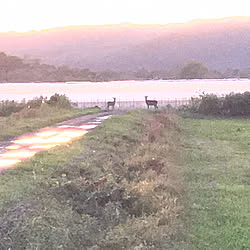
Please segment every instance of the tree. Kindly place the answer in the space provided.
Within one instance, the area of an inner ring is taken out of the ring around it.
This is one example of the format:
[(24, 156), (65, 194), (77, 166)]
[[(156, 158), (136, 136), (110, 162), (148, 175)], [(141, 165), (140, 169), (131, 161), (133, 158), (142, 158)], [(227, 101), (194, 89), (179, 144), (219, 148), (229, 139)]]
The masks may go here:
[(180, 72), (180, 77), (186, 79), (199, 79), (204, 78), (207, 73), (208, 73), (208, 69), (203, 63), (195, 61), (189, 61), (191, 62), (187, 62), (182, 68)]
[(0, 71), (4, 72), (5, 76), (5, 79), (8, 83), (8, 73), (11, 71), (24, 67), (25, 65), (21, 59), (15, 56), (7, 56), (5, 53), (1, 52), (0, 55)]
[(138, 69), (135, 73), (135, 76), (140, 79), (150, 79), (150, 72), (144, 68), (142, 68)]

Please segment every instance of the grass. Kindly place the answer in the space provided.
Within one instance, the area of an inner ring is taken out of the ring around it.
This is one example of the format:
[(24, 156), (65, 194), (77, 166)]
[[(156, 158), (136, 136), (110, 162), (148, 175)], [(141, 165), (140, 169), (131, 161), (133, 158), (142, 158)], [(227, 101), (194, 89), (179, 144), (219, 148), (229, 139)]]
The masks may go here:
[(169, 113), (144, 111), (132, 111), (123, 116), (110, 118), (82, 139), (73, 142), (69, 145), (38, 153), (35, 157), (22, 163), (17, 167), (0, 176), (0, 249), (143, 249), (249, 249), (250, 243), (250, 156), (249, 152), (250, 142), (250, 125), (248, 120), (242, 119), (192, 119), (180, 119)]
[(57, 148), (39, 153), (33, 158), (20, 164), (20, 166), (9, 171), (0, 177), (0, 249), (145, 249), (162, 249), (175, 248), (182, 237), (182, 226), (179, 220), (183, 212), (182, 200), (183, 188), (180, 184), (181, 178), (175, 165), (177, 159), (179, 130), (174, 117), (165, 114), (141, 111), (134, 111), (120, 117), (113, 117), (88, 134), (82, 139), (74, 142), (70, 145)]
[(26, 108), (16, 113), (11, 114), (9, 117), (0, 117), (0, 140), (3, 140), (20, 135), (24, 133), (33, 131), (39, 128), (45, 127), (56, 123), (61, 121), (75, 117), (99, 112), (99, 109), (94, 108), (86, 109), (75, 109), (71, 108), (66, 109), (55, 107), (50, 106), (46, 104), (44, 104), (39, 108), (30, 109)]
[(189, 229), (187, 235), (186, 249), (250, 249), (250, 168), (250, 127), (249, 120), (238, 119), (185, 119), (183, 122), (184, 135), (182, 144), (184, 173), (188, 191), (187, 196), (187, 207), (189, 207), (188, 218)]

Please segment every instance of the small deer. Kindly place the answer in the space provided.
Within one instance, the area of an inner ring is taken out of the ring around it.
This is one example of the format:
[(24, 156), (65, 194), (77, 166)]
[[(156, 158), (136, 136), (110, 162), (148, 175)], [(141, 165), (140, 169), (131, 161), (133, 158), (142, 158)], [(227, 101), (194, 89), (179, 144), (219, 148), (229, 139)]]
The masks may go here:
[(154, 106), (155, 109), (158, 109), (157, 103), (159, 103), (155, 100), (150, 100), (146, 99), (149, 97), (147, 96), (145, 96), (145, 101), (147, 105), (147, 106), (149, 110), (149, 106)]
[(111, 101), (107, 102), (107, 108), (109, 111), (109, 107), (112, 107), (112, 110), (114, 110), (114, 107), (116, 102), (116, 98), (113, 97), (114, 101)]

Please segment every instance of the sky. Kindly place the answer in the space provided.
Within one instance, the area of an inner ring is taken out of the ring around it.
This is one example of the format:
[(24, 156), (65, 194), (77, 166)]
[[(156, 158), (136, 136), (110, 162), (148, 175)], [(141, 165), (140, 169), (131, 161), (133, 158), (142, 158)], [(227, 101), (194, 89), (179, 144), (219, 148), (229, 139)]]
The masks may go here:
[(137, 0), (0, 0), (0, 32), (14, 31), (21, 32), (47, 29), (66, 26), (79, 25), (93, 25), (112, 24), (125, 23), (148, 24), (157, 24), (180, 23), (198, 19), (208, 19), (221, 18), (235, 16), (250, 16), (250, 0), (239, 0), (235, 1), (225, 0)]

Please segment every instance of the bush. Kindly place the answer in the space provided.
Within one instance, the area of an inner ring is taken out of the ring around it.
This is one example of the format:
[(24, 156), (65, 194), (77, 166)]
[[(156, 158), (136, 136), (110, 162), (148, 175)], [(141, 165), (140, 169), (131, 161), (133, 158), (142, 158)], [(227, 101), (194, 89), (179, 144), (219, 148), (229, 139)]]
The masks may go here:
[(191, 105), (188, 109), (192, 112), (197, 112), (201, 114), (210, 115), (228, 115), (232, 116), (243, 115), (250, 115), (250, 92), (246, 92), (242, 93), (231, 93), (227, 95), (224, 97), (219, 97), (213, 94), (204, 94), (200, 96), (200, 99), (196, 100), (197, 99), (192, 99), (192, 101)]
[(6, 117), (14, 113), (20, 112), (22, 110), (26, 108), (29, 109), (39, 109), (44, 105), (46, 104), (52, 107), (55, 107), (69, 109), (71, 108), (71, 104), (69, 99), (64, 95), (55, 94), (51, 96), (49, 100), (47, 100), (47, 97), (40, 96), (30, 100), (25, 104), (25, 100), (20, 103), (13, 100), (14, 101), (5, 100), (7, 101), (0, 101), (0, 116), (4, 116)]
[(52, 106), (56, 106), (62, 108), (71, 108), (71, 104), (69, 99), (65, 96), (67, 95), (60, 95), (56, 93), (57, 94), (52, 95), (47, 103)]
[(209, 115), (207, 114), (215, 115), (220, 114), (222, 110), (221, 111), (222, 107), (223, 103), (222, 104), (222, 99), (213, 94), (203, 94), (202, 96), (201, 94), (201, 99), (200, 104), (198, 110), (198, 112), (204, 114)]
[(32, 100), (28, 101), (26, 106), (30, 108), (40, 108), (43, 102), (44, 103), (45, 103), (47, 99), (45, 96), (45, 98), (42, 96), (38, 97), (40, 98), (37, 97)]
[(242, 94), (238, 93), (237, 94), (231, 93), (225, 97), (223, 104), (223, 110), (225, 114), (229, 114), (233, 116), (238, 115), (249, 115), (250, 113), (250, 92), (246, 92)]
[(9, 100), (5, 101), (1, 101), (0, 104), (0, 116), (8, 116), (12, 114), (13, 113), (19, 112), (21, 110), (25, 107), (25, 103), (19, 103), (14, 101), (10, 101)]

